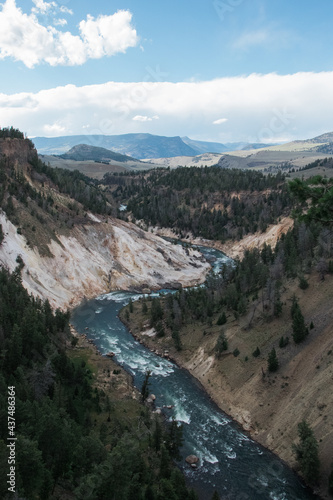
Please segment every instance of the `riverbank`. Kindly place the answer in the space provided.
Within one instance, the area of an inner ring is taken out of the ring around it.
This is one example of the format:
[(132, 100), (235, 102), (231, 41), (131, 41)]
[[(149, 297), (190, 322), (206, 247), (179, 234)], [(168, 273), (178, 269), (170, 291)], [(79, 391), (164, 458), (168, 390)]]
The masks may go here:
[(110, 357), (103, 355), (99, 350), (93, 340), (89, 339), (88, 332), (83, 334), (78, 333), (74, 326), (70, 323), (70, 332), (73, 338), (78, 340), (73, 343), (68, 342), (66, 347), (71, 359), (78, 357), (84, 359), (88, 365), (92, 366), (93, 380), (93, 386), (102, 391), (113, 400), (115, 399), (122, 400), (133, 400), (139, 402), (140, 398), (140, 393), (133, 384), (133, 380), (130, 374), (120, 366)]
[(250, 249), (257, 248), (261, 249), (266, 244), (274, 248), (279, 238), (289, 230), (294, 225), (294, 220), (289, 217), (282, 217), (278, 223), (270, 225), (265, 232), (258, 231), (255, 233), (246, 235), (240, 240), (229, 240), (223, 243), (219, 241), (207, 240), (201, 237), (194, 237), (190, 232), (183, 238), (172, 229), (165, 228), (161, 228), (157, 226), (150, 226), (148, 231), (159, 236), (176, 239), (190, 245), (194, 245), (205, 246), (216, 249), (224, 253), (229, 257), (233, 259), (243, 257), (245, 250)]
[[(332, 416), (330, 411), (332, 399), (331, 386), (332, 368), (330, 355), (332, 344), (331, 332), (329, 327), (331, 318), (323, 314), (324, 305), (319, 303), (323, 294), (330, 296), (331, 283), (319, 284), (315, 275), (310, 278), (311, 292), (303, 292), (299, 302), (308, 319), (313, 318), (316, 326), (308, 340), (301, 346), (291, 346), (290, 352), (279, 350), (280, 370), (274, 374), (267, 373), (267, 356), (272, 346), (290, 327), (289, 313), (282, 318), (269, 324), (263, 321), (249, 332), (245, 330), (241, 320), (228, 319), (227, 333), (230, 349), (218, 360), (213, 353), (219, 329), (214, 320), (211, 328), (207, 325), (193, 325), (181, 330), (182, 352), (176, 350), (170, 335), (158, 339), (150, 327), (148, 316), (143, 314), (139, 305), (134, 303), (134, 310), (127, 321), (123, 310), (120, 315), (137, 339), (158, 355), (174, 360), (177, 365), (188, 370), (200, 383), (218, 407), (240, 424), (245, 431), (249, 432), (253, 439), (276, 454), (293, 469), (297, 471), (297, 464), (292, 451), (292, 444), (297, 442), (297, 425), (304, 417), (314, 430), (318, 443), (322, 470), (321, 487), (315, 492), (325, 499), (331, 498), (327, 493), (328, 476), (331, 470), (332, 451)], [(290, 282), (288, 288), (288, 294), (281, 298), (288, 302), (294, 292), (299, 295), (298, 284)], [(251, 354), (260, 341), (261, 356), (254, 358)], [(241, 355), (236, 357), (232, 354), (235, 347), (240, 350)]]

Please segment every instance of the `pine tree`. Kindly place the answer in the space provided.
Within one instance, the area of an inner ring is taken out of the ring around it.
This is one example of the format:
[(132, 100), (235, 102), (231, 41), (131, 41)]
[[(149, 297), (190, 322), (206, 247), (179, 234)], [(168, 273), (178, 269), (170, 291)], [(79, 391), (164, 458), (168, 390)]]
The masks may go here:
[(286, 337), (286, 339), (283, 335), (280, 339), (279, 343), (279, 347), (282, 348), (286, 347), (289, 343), (289, 337)]
[(318, 452), (318, 444), (313, 432), (308, 423), (304, 420), (298, 424), (298, 435), (301, 442), (297, 445), (293, 445), (293, 450), (299, 463), (302, 472), (306, 480), (311, 484), (318, 484), (320, 473), (320, 464)]
[(180, 451), (179, 451), (183, 444), (183, 425), (178, 423), (174, 417), (169, 425), (169, 431), (166, 437), (166, 445), (168, 450), (171, 457), (177, 460), (181, 459)]
[(224, 311), (219, 317), (216, 324), (219, 325), (224, 325), (227, 321), (226, 315)]
[(174, 341), (175, 346), (178, 352), (182, 350), (182, 345), (180, 337), (179, 330), (177, 329), (173, 329), (172, 336), (172, 337)]
[(151, 375), (151, 370), (147, 370), (145, 374), (145, 377), (142, 386), (141, 391), (142, 399), (143, 403), (147, 398), (149, 393), (149, 383), (150, 385), (149, 379)]
[(298, 307), (294, 307), (292, 326), (293, 330), (293, 337), (294, 341), (296, 344), (300, 343), (305, 339), (308, 334), (308, 330), (305, 324), (304, 318), (299, 306), (296, 302), (297, 306)]
[(152, 302), (151, 311), (151, 325), (152, 327), (155, 323), (163, 318), (163, 311), (160, 300), (157, 298), (153, 298)]
[(133, 313), (134, 308), (132, 298), (130, 298), (129, 305), (129, 312), (132, 313)]
[(253, 351), (252, 355), (254, 356), (252, 357), (257, 357), (259, 356), (261, 351), (260, 350), (258, 346), (257, 346), (255, 350), (256, 351)]
[(220, 498), (217, 491), (215, 490), (211, 500), (220, 500)]
[(161, 425), (157, 417), (155, 420), (155, 429), (153, 433), (153, 445), (156, 451), (159, 451), (161, 446), (162, 436), (162, 430)]
[(309, 284), (305, 277), (303, 276), (302, 275), (299, 279), (299, 288), (303, 289), (303, 290), (307, 288), (308, 288)]
[(215, 351), (217, 354), (217, 356), (219, 359), (223, 351), (226, 351), (228, 348), (228, 342), (227, 340), (224, 332), (221, 332), (217, 340), (217, 342), (215, 346)]
[(273, 348), (270, 353), (268, 359), (268, 369), (270, 372), (274, 372), (278, 370), (279, 364), (278, 359), (276, 353), (275, 348)]

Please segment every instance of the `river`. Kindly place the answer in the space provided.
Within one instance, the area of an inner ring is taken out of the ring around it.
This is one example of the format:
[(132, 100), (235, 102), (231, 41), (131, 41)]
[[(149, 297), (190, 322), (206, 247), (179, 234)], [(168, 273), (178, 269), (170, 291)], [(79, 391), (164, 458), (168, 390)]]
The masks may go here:
[[(170, 419), (174, 418), (183, 423), (184, 433), (184, 444), (181, 450), (183, 460), (179, 464), (187, 479), (187, 483), (197, 491), (201, 500), (210, 500), (216, 488), (222, 500), (311, 500), (318, 499), (281, 460), (272, 453), (251, 440), (248, 435), (213, 403), (197, 381), (186, 371), (167, 360), (159, 357), (137, 342), (118, 318), (119, 310), (131, 300), (137, 300), (141, 295), (128, 292), (113, 292), (89, 301), (77, 308), (73, 313), (71, 320), (78, 332), (88, 334), (103, 355), (112, 350), (115, 354), (114, 359), (132, 375), (136, 387), (141, 388), (146, 371), (151, 369), (150, 391), (156, 395), (155, 407), (172, 406), (172, 409), (163, 408), (166, 418)], [(218, 271), (222, 263), (229, 259), (220, 252), (211, 248), (199, 247), (208, 259), (214, 259), (213, 266), (214, 272)], [(185, 457), (191, 454), (197, 455), (201, 461), (197, 470), (191, 469), (185, 462)]]

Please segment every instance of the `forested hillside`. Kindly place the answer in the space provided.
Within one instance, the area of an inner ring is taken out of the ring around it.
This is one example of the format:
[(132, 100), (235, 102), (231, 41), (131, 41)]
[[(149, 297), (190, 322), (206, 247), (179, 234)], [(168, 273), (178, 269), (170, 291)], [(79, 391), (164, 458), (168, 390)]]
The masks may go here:
[[(187, 491), (182, 474), (172, 466), (172, 459), (178, 457), (178, 447), (181, 442), (180, 430), (176, 423), (171, 423), (169, 427), (162, 427), (161, 422), (153, 418), (148, 408), (137, 400), (122, 398), (123, 389), (111, 392), (96, 386), (96, 367), (87, 361), (87, 352), (75, 350), (76, 340), (70, 336), (68, 323), (69, 313), (52, 312), (49, 303), (38, 300), (29, 295), (22, 286), (20, 278), (21, 262), (12, 276), (4, 269), (0, 269), (0, 388), (0, 460), (2, 473), (0, 480), (0, 497), (5, 500), (14, 497), (9, 491), (5, 471), (9, 470), (7, 439), (9, 435), (16, 438), (13, 464), (16, 489), (20, 497), (28, 500), (69, 498), (99, 500), (113, 498), (128, 500), (138, 499), (143, 500), (196, 499), (195, 494)], [(111, 374), (109, 369), (108, 377), (113, 377), (113, 387), (117, 387), (120, 369)], [(13, 417), (7, 421), (8, 410)]]
[(175, 229), (179, 234), (184, 235), (189, 232), (194, 236), (201, 236), (208, 239), (224, 241), (229, 238), (240, 239), (246, 234), (266, 230), (267, 226), (277, 222), (280, 217), (290, 211), (291, 201), (283, 175), (264, 175), (260, 172), (235, 169), (224, 169), (217, 167), (193, 168), (179, 168), (175, 170), (161, 169), (139, 174), (117, 174), (104, 176), (104, 183), (110, 186), (115, 200), (127, 204), (127, 209), (135, 219), (143, 221), (147, 226), (151, 225)]

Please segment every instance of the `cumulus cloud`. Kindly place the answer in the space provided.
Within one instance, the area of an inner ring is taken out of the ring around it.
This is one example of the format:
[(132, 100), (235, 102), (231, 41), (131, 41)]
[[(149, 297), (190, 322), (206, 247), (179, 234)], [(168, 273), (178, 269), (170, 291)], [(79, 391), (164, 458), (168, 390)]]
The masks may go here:
[(136, 46), (138, 42), (137, 34), (131, 25), (132, 15), (129, 11), (119, 11), (115, 14), (110, 16), (101, 15), (96, 20), (92, 16), (88, 15), (86, 21), (81, 21), (79, 25), (80, 31), (87, 53), (88, 57), (93, 58), (100, 58), (104, 56), (111, 56), (118, 52), (125, 52), (128, 47)]
[[(333, 101), (333, 72), (313, 73), (309, 72), (286, 75), (268, 74), (264, 75), (254, 74), (247, 76), (219, 79), (197, 82), (142, 82), (128, 83), (114, 82), (80, 87), (68, 85), (38, 92), (10, 95), (0, 94), (0, 126), (17, 126), (30, 136), (43, 135), (98, 134), (118, 134), (134, 132), (148, 132), (163, 135), (185, 135), (197, 139), (225, 142), (237, 141), (264, 142), (310, 138), (332, 129)], [(217, 127), (215, 122), (226, 119), (220, 117), (229, 117), (222, 127)]]
[(213, 123), (215, 125), (219, 125), (227, 122), (229, 120), (226, 118), (219, 118), (221, 119), (214, 120)]
[(32, 0), (35, 6), (32, 10), (32, 12), (39, 13), (37, 12), (45, 13), (50, 10), (54, 8), (57, 4), (54, 2), (45, 2), (42, 0)]
[[(16, 6), (15, 0), (6, 0), (0, 13), (0, 59), (10, 57), (18, 61), (22, 61), (28, 68), (32, 68), (36, 65), (45, 62), (52, 66), (61, 65), (81, 65), (91, 58), (99, 58), (125, 52), (130, 47), (135, 47), (139, 41), (136, 30), (131, 26), (132, 14), (128, 11), (121, 10), (110, 16), (99, 16), (95, 19), (91, 16), (87, 16), (87, 20), (82, 20), (79, 24), (79, 34), (75, 35), (69, 32), (58, 31), (54, 26), (42, 26), (37, 17), (37, 12), (45, 13), (56, 5), (54, 2), (45, 2), (41, 0), (34, 0), (35, 5), (30, 14), (23, 13), (21, 9)], [(59, 19), (54, 23), (61, 26), (65, 25), (64, 19)], [(62, 13), (72, 13), (67, 7)]]

